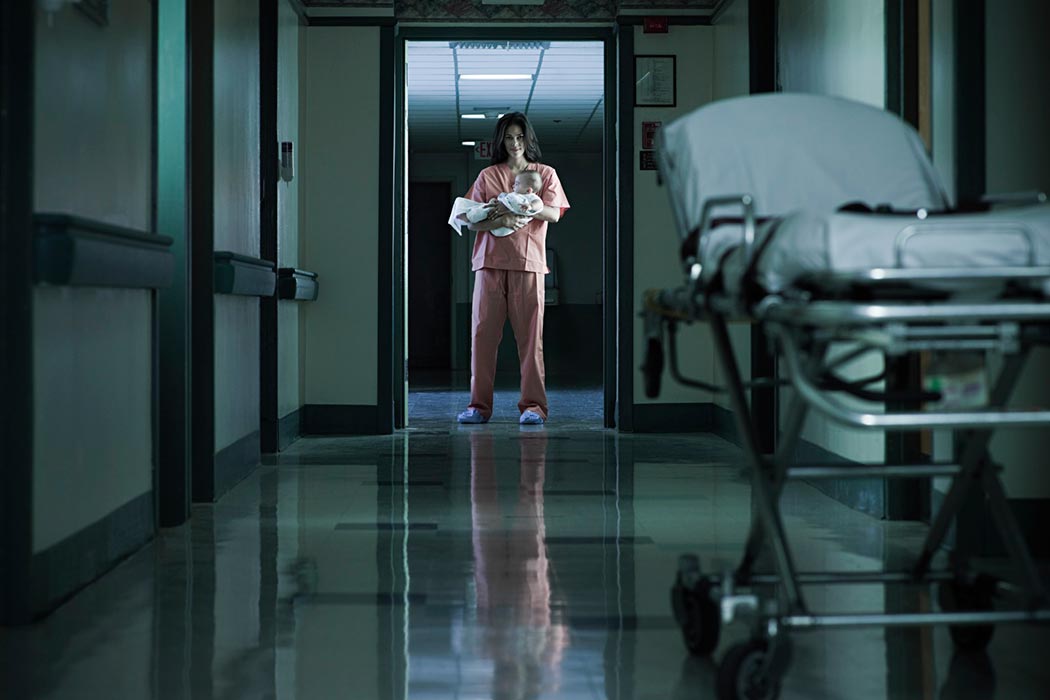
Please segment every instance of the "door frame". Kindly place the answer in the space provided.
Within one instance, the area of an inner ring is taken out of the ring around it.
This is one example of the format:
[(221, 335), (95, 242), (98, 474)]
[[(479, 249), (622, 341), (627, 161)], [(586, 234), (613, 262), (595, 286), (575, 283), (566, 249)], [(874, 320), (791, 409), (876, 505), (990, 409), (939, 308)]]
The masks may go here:
[[(634, 269), (630, 246), (625, 246), (619, 223), (631, 219), (620, 211), (622, 188), (618, 178), (625, 172), (619, 162), (624, 148), (622, 136), (632, 136), (630, 127), (617, 134), (618, 124), (627, 123), (619, 120), (622, 76), (622, 61), (617, 62), (617, 40), (621, 35), (616, 25), (539, 28), (477, 25), (468, 27), (397, 26), (382, 34), (395, 44), (391, 48), (381, 44), (382, 56), (394, 55), (391, 80), (381, 76), (383, 87), (391, 84), (394, 94), (388, 101), (381, 93), (381, 110), (391, 105), (394, 111), (389, 118), (381, 114), (381, 124), (392, 127), (393, 158), (380, 163), (393, 161), (393, 196), (390, 227), (381, 226), (381, 230), (390, 230), (392, 238), (381, 237), (380, 248), (379, 356), (390, 358), (390, 372), (386, 373), (380, 359), (378, 410), (380, 417), (392, 415), (395, 428), (404, 428), (407, 421), (407, 340), (404, 329), (406, 289), (404, 245), (408, 165), (406, 108), (407, 94), (405, 63), (407, 41), (444, 41), (490, 39), (581, 41), (600, 41), (604, 44), (603, 182), (604, 200), (603, 263), (603, 422), (606, 429), (617, 425), (616, 409), (631, 405), (630, 398), (623, 395), (632, 385), (617, 375), (616, 368), (625, 366), (623, 352), (631, 353), (632, 344), (621, 347), (617, 358), (617, 328), (631, 327), (632, 298), (622, 298), (617, 283), (618, 271)], [(384, 293), (383, 271), (392, 270), (391, 284), (385, 286), (387, 298)], [(389, 251), (390, 265), (383, 263)], [(629, 143), (625, 157), (630, 158)], [(628, 324), (622, 318), (626, 312)]]
[(0, 425), (0, 439), (4, 452), (0, 476), (0, 571), (11, 572), (0, 580), (0, 624), (24, 623), (30, 620), (32, 537), (33, 469), (33, 285), (32, 268), (34, 61), (36, 3), (12, 3), (0, 5), (0, 106), (5, 117), (0, 118), (0, 284), (0, 331), (5, 339), (0, 345), (0, 393), (3, 397)]

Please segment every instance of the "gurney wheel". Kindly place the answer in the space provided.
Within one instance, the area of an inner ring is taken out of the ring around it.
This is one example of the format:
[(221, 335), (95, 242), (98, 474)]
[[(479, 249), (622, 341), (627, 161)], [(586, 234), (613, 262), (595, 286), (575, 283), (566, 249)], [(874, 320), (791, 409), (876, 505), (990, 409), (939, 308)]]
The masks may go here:
[(746, 642), (731, 647), (723, 657), (717, 676), (717, 693), (719, 700), (774, 700), (779, 697), (781, 688), (780, 678), (762, 673), (769, 647), (768, 639), (754, 638)]
[(678, 575), (671, 591), (671, 602), (676, 620), (681, 628), (685, 644), (690, 653), (697, 656), (709, 656), (717, 646), (719, 640), (721, 619), (718, 605), (710, 596), (711, 582), (700, 574), (699, 559), (694, 555), (684, 555), (680, 558)]
[[(979, 577), (972, 583), (953, 581), (941, 583), (938, 588), (938, 596), (941, 609), (947, 612), (958, 612), (969, 611), (986, 612), (994, 609), (994, 580), (987, 577)], [(983, 625), (950, 625), (949, 631), (955, 645), (959, 650), (976, 651), (985, 649), (994, 635), (994, 625), (985, 624)]]

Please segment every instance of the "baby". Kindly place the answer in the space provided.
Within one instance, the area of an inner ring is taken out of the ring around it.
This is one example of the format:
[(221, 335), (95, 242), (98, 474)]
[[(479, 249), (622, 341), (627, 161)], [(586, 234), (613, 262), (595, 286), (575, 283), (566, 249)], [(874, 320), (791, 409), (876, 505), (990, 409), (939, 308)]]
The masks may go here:
[[(542, 187), (542, 178), (538, 172), (526, 170), (515, 176), (513, 191), (502, 193), (487, 203), (481, 203), (463, 198), (457, 198), (448, 223), (460, 234), (461, 215), (472, 224), (491, 217), (496, 212), (496, 203), (500, 204), (513, 214), (531, 217), (542, 211), (544, 206), (542, 200), (536, 193)], [(488, 231), (499, 238), (512, 234), (515, 230), (504, 226)]]

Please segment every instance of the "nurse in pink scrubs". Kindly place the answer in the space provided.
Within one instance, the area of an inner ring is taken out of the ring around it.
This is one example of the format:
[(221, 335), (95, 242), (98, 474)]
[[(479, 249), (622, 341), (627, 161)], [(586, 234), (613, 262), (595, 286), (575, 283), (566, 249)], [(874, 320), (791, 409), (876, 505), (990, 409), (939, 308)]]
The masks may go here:
[[(545, 388), (542, 337), (544, 305), (544, 277), (547, 272), (545, 239), (549, 222), (557, 222), (570, 206), (554, 168), (540, 163), (541, 153), (535, 133), (524, 112), (511, 112), (500, 118), (495, 128), (491, 165), (481, 171), (466, 198), (484, 203), (513, 188), (515, 176), (525, 170), (534, 170), (540, 174), (542, 184), (538, 193), (544, 204), (543, 210), (531, 218), (517, 216), (499, 205), (489, 219), (468, 225), (477, 232), (472, 257), (472, 269), (475, 273), (472, 315), (471, 399), (468, 408), (457, 416), (460, 423), (485, 423), (492, 414), (497, 352), (505, 320), (509, 317), (518, 349), (521, 377), (521, 395), (518, 404), (521, 424), (543, 424), (549, 415)], [(488, 232), (501, 227), (516, 229), (511, 235), (497, 237)]]

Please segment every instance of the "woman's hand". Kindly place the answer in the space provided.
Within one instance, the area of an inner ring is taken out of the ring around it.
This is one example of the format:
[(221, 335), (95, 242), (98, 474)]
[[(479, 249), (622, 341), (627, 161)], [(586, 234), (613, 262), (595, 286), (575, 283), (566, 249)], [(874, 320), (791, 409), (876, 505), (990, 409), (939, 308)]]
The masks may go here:
[(487, 204), (490, 208), (490, 212), (487, 217), (490, 220), (496, 220), (510, 213), (510, 210), (497, 200), (493, 199)]
[(499, 218), (499, 222), (501, 226), (517, 230), (526, 225), (531, 221), (530, 217), (524, 216), (519, 216), (512, 213), (508, 213)]

